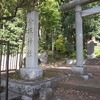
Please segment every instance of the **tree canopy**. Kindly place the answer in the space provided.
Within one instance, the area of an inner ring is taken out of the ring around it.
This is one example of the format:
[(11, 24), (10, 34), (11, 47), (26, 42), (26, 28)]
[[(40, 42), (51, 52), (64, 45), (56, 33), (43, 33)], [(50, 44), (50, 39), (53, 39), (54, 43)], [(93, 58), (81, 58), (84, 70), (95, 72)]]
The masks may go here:
[(0, 13), (1, 11), (0, 16), (0, 20), (9, 20), (15, 17), (16, 17), (18, 10), (21, 9), (28, 11), (27, 12), (33, 9), (35, 9), (35, 7), (37, 7), (44, 1), (46, 0), (1, 0), (0, 3)]
[[(54, 50), (53, 52), (55, 53), (67, 55), (67, 57), (72, 57), (75, 52), (76, 48), (76, 44), (75, 23), (75, 13), (74, 9), (70, 10), (71, 11), (62, 12), (60, 11), (60, 7), (63, 3), (71, 1), (69, 0), (1, 0), (0, 3), (0, 38), (3, 39), (9, 40), (10, 42), (19, 44), (20, 45), (22, 44), (22, 40), (24, 37), (25, 32), (26, 34), (26, 14), (31, 11), (34, 10), (38, 11), (39, 15), (39, 51), (44, 50)], [(94, 16), (90, 16), (83, 18), (84, 38), (84, 49), (86, 48), (86, 44), (92, 35), (96, 36), (96, 38), (100, 40), (100, 14)], [(97, 2), (91, 3), (82, 7), (83, 11), (85, 9), (88, 9), (96, 6), (100, 6), (100, 2), (99, 1)]]

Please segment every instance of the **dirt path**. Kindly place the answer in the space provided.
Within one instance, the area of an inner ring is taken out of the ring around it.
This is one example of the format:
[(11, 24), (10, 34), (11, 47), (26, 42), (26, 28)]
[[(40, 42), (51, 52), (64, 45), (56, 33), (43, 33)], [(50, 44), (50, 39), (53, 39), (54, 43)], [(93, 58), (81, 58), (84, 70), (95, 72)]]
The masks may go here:
[(53, 100), (100, 100), (100, 95), (98, 94), (92, 94), (88, 92), (80, 91), (70, 89), (58, 88), (55, 90), (54, 91), (54, 95)]
[[(85, 65), (83, 66), (87, 67), (88, 72), (92, 74), (94, 76), (88, 79), (90, 80), (85, 80), (82, 78), (78, 76), (72, 76), (64, 79), (59, 82), (59, 84), (65, 85), (65, 89), (64, 86), (57, 86), (57, 88), (53, 89), (54, 95), (52, 100), (100, 100), (100, 65)], [(50, 67), (47, 68), (46, 66), (45, 69), (49, 71), (59, 72), (59, 71), (65, 74), (73, 73), (71, 72), (71, 68), (70, 66), (66, 66), (62, 65), (65, 67), (59, 67), (61, 66), (57, 67), (56, 65), (56, 67), (52, 65), (52, 68)], [(70, 87), (70, 83), (72, 87), (70, 88), (68, 87), (68, 83)], [(77, 88), (76, 86), (73, 90), (74, 85), (77, 85)], [(78, 88), (82, 87), (81, 88), (81, 89)], [(99, 92), (97, 91), (98, 89), (99, 91)], [(86, 86), (88, 87), (83, 87)], [(90, 88), (93, 87), (92, 89)], [(86, 88), (88, 89), (83, 89)]]

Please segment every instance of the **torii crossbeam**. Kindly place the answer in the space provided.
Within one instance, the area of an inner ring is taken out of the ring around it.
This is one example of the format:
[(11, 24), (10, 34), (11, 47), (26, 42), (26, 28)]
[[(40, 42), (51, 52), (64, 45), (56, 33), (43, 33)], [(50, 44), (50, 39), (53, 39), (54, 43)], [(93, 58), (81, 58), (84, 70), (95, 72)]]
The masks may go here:
[(67, 3), (64, 4), (60, 7), (62, 11), (70, 10), (71, 9), (75, 8), (76, 5), (86, 5), (86, 4), (98, 1), (100, 0), (72, 0), (74, 1), (69, 1), (71, 2)]

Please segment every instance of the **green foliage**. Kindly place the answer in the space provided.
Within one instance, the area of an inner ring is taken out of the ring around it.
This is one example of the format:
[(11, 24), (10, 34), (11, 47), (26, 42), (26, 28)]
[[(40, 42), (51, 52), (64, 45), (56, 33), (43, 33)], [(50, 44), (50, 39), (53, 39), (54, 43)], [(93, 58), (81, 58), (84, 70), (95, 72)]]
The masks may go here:
[(92, 36), (94, 36), (98, 38), (99, 40), (100, 38), (100, 29), (99, 31), (100, 27), (100, 15), (96, 15), (94, 16), (93, 16), (89, 17), (91, 16), (84, 18), (83, 22), (84, 30), (84, 43), (88, 42), (86, 41), (89, 40), (90, 40)]
[(0, 13), (1, 11), (0, 16), (0, 20), (9, 20), (15, 17), (16, 17), (17, 13), (20, 9), (24, 11), (24, 13), (26, 13), (32, 11), (34, 9), (38, 9), (39, 5), (44, 1), (46, 0), (1, 0), (0, 3)]
[[(68, 39), (67, 40), (66, 44), (67, 46), (67, 54), (69, 58), (72, 57), (76, 56), (74, 55), (76, 50), (76, 41), (75, 26), (75, 12), (72, 10), (69, 11), (65, 11), (67, 12), (62, 13), (62, 30), (64, 38)], [(84, 33), (83, 31), (84, 35), (83, 33), (84, 39), (84, 49), (86, 48), (86, 44), (87, 42), (91, 37), (92, 36), (96, 36), (100, 41), (100, 26), (99, 28), (100, 24), (100, 15), (96, 15), (94, 16), (89, 16), (83, 19), (83, 27)], [(100, 2), (96, 2), (89, 4), (90, 5), (82, 6), (83, 9), (88, 9), (93, 7), (96, 6), (100, 5)], [(62, 4), (63, 3), (59, 0), (60, 3), (58, 4)], [(68, 2), (68, 0), (65, 1)], [(84, 56), (86, 56), (85, 54)]]
[(66, 51), (66, 47), (63, 35), (61, 33), (58, 37), (58, 38), (55, 42), (55, 46), (56, 50), (62, 53), (65, 53)]
[[(52, 48), (52, 43), (55, 42), (55, 48), (54, 52), (50, 53), (52, 59), (59, 59), (63, 58), (59, 56), (62, 56), (67, 55), (67, 57), (71, 58), (75, 58), (76, 50), (76, 43), (75, 24), (75, 11), (73, 10), (62, 12), (59, 10), (60, 6), (61, 5), (66, 2), (68, 2), (71, 0), (34, 0), (34, 2), (31, 1), (33, 0), (1, 0), (0, 3), (0, 19), (2, 19), (2, 17), (6, 17), (11, 16), (13, 17), (8, 21), (6, 20), (0, 21), (0, 39), (3, 39), (8, 40), (12, 43), (14, 44), (18, 44), (20, 46), (22, 42), (23, 34), (25, 31), (25, 24), (26, 26), (25, 20), (26, 14), (31, 11), (35, 8), (38, 11), (39, 15), (39, 51), (47, 50), (51, 50)], [(89, 40), (91, 36), (96, 36), (97, 39), (100, 40), (100, 14), (93, 16), (89, 16), (83, 19), (84, 37), (84, 55), (86, 58), (86, 44), (88, 40)], [(100, 4), (100, 2), (99, 1), (86, 5), (87, 6), (82, 6), (83, 10), (86, 9), (91, 8), (95, 6), (99, 6)], [(16, 15), (16, 18), (13, 18), (14, 15)], [(98, 52), (97, 50), (97, 55), (99, 55)]]
[(76, 52), (72, 52), (74, 53), (69, 54), (68, 58), (71, 59), (75, 59), (76, 57)]
[(53, 62), (57, 59), (55, 59), (54, 52), (52, 51), (48, 51), (48, 62)]
[(95, 52), (96, 58), (100, 58), (100, 50), (96, 50)]
[(1, 0), (0, 3), (0, 10), (1, 14), (0, 12), (0, 17), (4, 16), (8, 16), (12, 15), (13, 11), (14, 13), (14, 8), (16, 7), (19, 0)]
[(67, 54), (67, 58), (68, 56), (69, 58), (74, 56), (74, 52), (76, 51), (76, 46), (75, 48), (76, 44), (76, 40), (75, 27), (75, 12), (72, 10), (70, 10), (70, 11), (62, 13), (62, 29), (64, 38), (66, 39), (65, 44), (67, 47), (67, 52), (66, 50)]
[(61, 60), (59, 61), (64, 60), (65, 60), (66, 55), (61, 53), (57, 51), (48, 51), (48, 62), (51, 62), (49, 63), (54, 62)]
[(96, 46), (95, 47), (95, 51), (94, 52), (97, 58), (100, 58), (100, 44)]
[[(84, 33), (83, 31), (84, 35), (84, 43), (86, 49), (86, 45), (85, 44), (86, 44), (88, 40), (90, 40), (92, 36), (94, 36), (98, 38), (99, 40), (100, 38), (100, 14), (95, 15), (89, 16), (83, 18), (83, 27)], [(94, 2), (92, 3), (91, 3), (83, 7), (83, 9), (89, 9), (93, 7), (98, 6), (100, 5), (100, 2)]]
[(48, 46), (47, 46), (45, 41), (41, 41), (40, 39), (39, 44), (39, 52), (44, 51), (42, 50), (47, 50), (48, 48)]
[[(15, 44), (12, 46), (10, 46), (10, 53), (15, 53), (13, 54), (17, 53), (18, 48), (19, 46), (19, 50), (21, 50), (21, 47), (23, 39), (23, 35), (25, 31), (25, 17), (24, 16), (26, 15), (24, 15), (22, 10), (19, 10), (16, 18), (12, 18), (14, 19), (8, 21), (6, 20), (1, 21), (0, 24), (0, 40), (4, 40), (8, 41), (9, 39), (10, 43), (11, 44)], [(3, 49), (3, 54), (5, 54), (7, 50), (4, 46)], [(17, 47), (14, 45), (18, 45)]]
[(40, 20), (39, 20), (41, 35), (40, 36), (40, 40), (44, 45), (44, 42), (46, 47), (44, 48), (47, 49), (51, 50), (52, 44), (52, 37), (54, 33), (55, 28), (56, 30), (55, 34), (58, 34), (59, 33), (61, 28), (61, 24), (60, 19), (61, 19), (61, 15), (59, 11), (59, 7), (58, 3), (54, 0), (45, 0), (45, 2), (43, 2), (40, 9), (39, 10), (40, 19), (39, 17)]
[(23, 34), (25, 30), (25, 24), (24, 19), (21, 18), (24, 18), (21, 10), (18, 12), (18, 17), (15, 18), (9, 21), (2, 21), (0, 24), (1, 24), (0, 35), (0, 39), (7, 40), (11, 41), (9, 42), (15, 44), (19, 44), (20, 45), (22, 40)]
[(87, 49), (84, 49), (83, 52), (83, 57), (86, 58), (87, 58)]

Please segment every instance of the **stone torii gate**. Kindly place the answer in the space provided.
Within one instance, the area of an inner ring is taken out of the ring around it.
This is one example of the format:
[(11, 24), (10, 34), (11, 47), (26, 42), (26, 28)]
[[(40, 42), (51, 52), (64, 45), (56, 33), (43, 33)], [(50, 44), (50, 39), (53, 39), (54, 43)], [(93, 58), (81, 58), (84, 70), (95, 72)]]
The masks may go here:
[(71, 1), (62, 5), (61, 8), (62, 12), (63, 11), (69, 10), (75, 8), (75, 17), (76, 31), (76, 67), (73, 67), (72, 70), (73, 71), (77, 72), (81, 74), (83, 74), (87, 73), (84, 67), (83, 66), (83, 30), (82, 21), (82, 17), (83, 17), (95, 14), (100, 13), (100, 7), (95, 7), (90, 9), (84, 10), (82, 12), (82, 7), (80, 6), (85, 5), (89, 3), (91, 3), (96, 1), (100, 1), (98, 0), (74, 0), (72, 1)]

